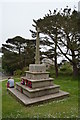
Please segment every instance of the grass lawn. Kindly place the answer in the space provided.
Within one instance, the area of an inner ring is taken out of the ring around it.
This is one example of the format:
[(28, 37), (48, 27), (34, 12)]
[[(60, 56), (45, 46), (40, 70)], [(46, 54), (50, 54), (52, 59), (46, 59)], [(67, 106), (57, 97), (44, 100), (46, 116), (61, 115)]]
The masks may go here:
[[(17, 102), (17, 100), (9, 94), (8, 93), (6, 89), (6, 81), (3, 81), (2, 84), (2, 117), (5, 118), (77, 118), (78, 116), (78, 79), (71, 78), (73, 77), (71, 76), (67, 76), (63, 75), (65, 76), (60, 76), (56, 79), (54, 81), (55, 84), (59, 84), (61, 89), (62, 90), (66, 91), (70, 93), (70, 97), (67, 98), (62, 100), (54, 101), (46, 103), (33, 106), (30, 106), (26, 107), (21, 104), (22, 103)], [(20, 79), (16, 79), (15, 77), (15, 82), (18, 81), (20, 81)]]
[(2, 83), (0, 81), (0, 120), (2, 117)]

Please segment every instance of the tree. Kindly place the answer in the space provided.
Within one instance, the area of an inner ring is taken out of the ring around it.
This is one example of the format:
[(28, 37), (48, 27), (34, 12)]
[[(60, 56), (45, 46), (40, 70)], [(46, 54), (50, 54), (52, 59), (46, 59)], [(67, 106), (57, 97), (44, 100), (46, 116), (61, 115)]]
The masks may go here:
[(2, 47), (3, 56), (2, 57), (3, 62), (2, 66), (5, 70), (5, 71), (10, 73), (13, 74), (13, 72), (17, 69), (21, 69), (22, 71), (23, 67), (30, 65), (28, 64), (33, 63), (34, 63), (34, 56), (35, 52), (34, 54), (35, 48), (35, 40), (33, 40), (25, 39), (19, 36), (14, 37), (16, 38), (8, 39), (6, 42), (6, 44), (3, 44)]
[(78, 21), (80, 20), (78, 12), (74, 10), (74, 12), (73, 10), (71, 14), (71, 8), (70, 10), (67, 6), (67, 8), (65, 8), (63, 12), (64, 12), (62, 16), (62, 25), (61, 25), (63, 29), (62, 35), (60, 39), (60, 44), (65, 47), (65, 52), (62, 51), (61, 46), (60, 47), (58, 43), (58, 47), (61, 52), (71, 63), (73, 67), (73, 75), (76, 77), (78, 74), (78, 67), (79, 59), (78, 57), (80, 53), (79, 54), (80, 46), (79, 48), (80, 44), (79, 38), (80, 36), (78, 26), (79, 26)]
[(60, 24), (60, 22), (57, 22), (60, 20), (60, 16), (59, 12), (57, 13), (55, 9), (53, 15), (49, 9), (49, 11), (50, 13), (46, 15), (45, 14), (45, 18), (44, 16), (42, 20), (41, 18), (37, 20), (38, 21), (33, 20), (36, 25), (32, 25), (35, 26), (33, 27), (38, 26), (39, 30), (40, 28), (41, 33), (48, 35), (50, 38), (51, 40), (52, 38), (52, 42), (49, 41), (49, 38), (47, 42), (44, 43), (48, 43), (45, 45), (48, 45), (49, 44), (51, 48), (51, 50), (49, 51), (54, 52), (53, 55), (55, 66), (56, 78), (58, 75), (58, 71), (57, 58), (58, 54), (57, 49), (58, 39), (60, 31), (59, 31), (61, 27)]
[[(80, 36), (79, 32), (80, 34), (79, 28), (80, 28), (79, 24), (80, 18), (78, 12), (75, 10), (71, 12), (71, 9), (67, 7), (62, 11), (57, 12), (55, 9), (53, 14), (49, 9), (49, 11), (50, 13), (46, 15), (41, 20), (41, 18), (37, 20), (34, 20), (35, 25), (32, 26), (38, 26), (39, 30), (40, 28), (41, 33), (46, 34), (50, 37), (53, 42), (54, 46), (53, 45), (54, 49), (53, 48), (54, 54), (55, 64), (56, 78), (58, 75), (57, 58), (58, 53), (57, 50), (58, 50), (58, 48), (62, 55), (63, 55), (72, 63), (73, 69), (73, 75), (76, 76), (77, 76), (78, 72), (78, 70), (77, 66), (79, 62), (80, 49), (79, 45), (80, 47), (80, 42), (79, 40)], [(47, 43), (51, 42), (49, 41), (49, 39)], [(64, 52), (63, 50), (64, 47)]]

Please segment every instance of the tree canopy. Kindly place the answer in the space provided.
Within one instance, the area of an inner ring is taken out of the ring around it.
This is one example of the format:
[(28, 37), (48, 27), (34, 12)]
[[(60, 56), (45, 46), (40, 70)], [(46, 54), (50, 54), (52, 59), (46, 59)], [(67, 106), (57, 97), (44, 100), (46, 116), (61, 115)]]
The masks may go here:
[[(73, 74), (75, 77), (78, 73), (78, 68), (80, 52), (80, 24), (79, 25), (80, 19), (79, 12), (78, 12), (75, 10), (71, 11), (71, 9), (67, 6), (62, 12), (62, 8), (59, 12), (58, 10), (54, 10), (53, 14), (49, 9), (49, 13), (44, 16), (44, 17), (37, 20), (33, 20), (33, 21), (35, 25), (33, 25), (35, 28), (38, 27), (40, 31), (40, 33), (42, 33), (49, 36), (50, 38), (50, 39), (46, 39), (45, 44), (48, 46), (53, 47), (46, 53), (50, 53), (51, 56), (53, 50), (53, 57), (55, 61), (55, 65), (56, 77), (58, 76), (58, 71), (57, 62), (58, 52), (65, 56), (65, 58), (67, 58), (68, 62), (69, 60), (73, 67)], [(50, 41), (51, 38), (52, 42), (50, 42)], [(43, 39), (43, 43), (44, 45), (44, 41)]]
[(16, 37), (9, 39), (6, 41), (6, 44), (2, 44), (2, 50), (3, 54), (2, 59), (3, 61), (2, 68), (6, 70), (6, 72), (8, 72), (12, 74), (13, 74), (14, 71), (18, 69), (23, 69), (26, 65), (27, 67), (30, 63), (34, 63), (35, 55), (35, 39), (31, 40), (22, 38), (23, 37), (17, 36)]

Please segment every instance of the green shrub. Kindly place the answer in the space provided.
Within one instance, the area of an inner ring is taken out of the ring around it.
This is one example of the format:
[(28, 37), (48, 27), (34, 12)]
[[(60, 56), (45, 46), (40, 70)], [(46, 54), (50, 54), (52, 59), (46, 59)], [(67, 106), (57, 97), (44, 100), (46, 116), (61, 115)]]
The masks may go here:
[(20, 69), (16, 69), (18, 70), (14, 71), (14, 75), (17, 76), (21, 76), (22, 75), (22, 71)]
[(25, 71), (28, 71), (29, 69), (28, 65), (26, 68), (25, 66), (22, 70), (22, 75), (24, 76), (25, 75)]
[(14, 76), (24, 76), (25, 75), (25, 71), (28, 71), (29, 69), (29, 67), (24, 67), (22, 70), (18, 69), (15, 71), (14, 72)]
[(61, 66), (60, 71), (60, 72), (67, 73), (72, 73), (72, 65), (70, 63), (66, 62)]
[(55, 69), (54, 65), (53, 65), (49, 67), (47, 71), (51, 73), (50, 74), (49, 73), (50, 77), (54, 78), (52, 77), (55, 77)]

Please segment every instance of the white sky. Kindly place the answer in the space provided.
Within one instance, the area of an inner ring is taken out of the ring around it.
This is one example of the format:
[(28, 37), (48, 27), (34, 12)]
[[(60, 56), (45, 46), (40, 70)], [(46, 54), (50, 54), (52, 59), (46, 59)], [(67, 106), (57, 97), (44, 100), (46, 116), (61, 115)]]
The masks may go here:
[(60, 8), (64, 8), (68, 5), (69, 7), (73, 9), (75, 5), (77, 10), (78, 10), (78, 1), (80, 0), (2, 0), (2, 1), (0, 0), (0, 46), (1, 48), (1, 44), (6, 42), (5, 41), (9, 38), (12, 38), (18, 35), (19, 35), (25, 38), (31, 38), (31, 34), (29, 30), (31, 29), (35, 29), (32, 27), (33, 21), (34, 18), (36, 20), (48, 13), (49, 9), (52, 11), (57, 8), (60, 9)]
[[(72, 8), (74, 8), (74, 4), (77, 8), (78, 6), (78, 1), (80, 0), (53, 0), (55, 1), (49, 0), (36, 0), (39, 2), (37, 2), (33, 0), (26, 0), (27, 1), (30, 1), (28, 2), (24, 2), (26, 1), (25, 0), (12, 0), (12, 2), (8, 0), (2, 0), (2, 2), (0, 2), (0, 23), (1, 29), (0, 33), (1, 41), (3, 42), (0, 42), (0, 47), (1, 45), (1, 43), (4, 43), (8, 38), (12, 38), (18, 35), (19, 35), (25, 38), (31, 38), (31, 32), (30, 34), (29, 30), (34, 28), (32, 27), (33, 19), (39, 19), (39, 18), (44, 16), (49, 10), (49, 9), (51, 10), (55, 10), (53, 9), (60, 8), (58, 9), (66, 7), (67, 5)], [(45, 2), (40, 2), (43, 1)]]

